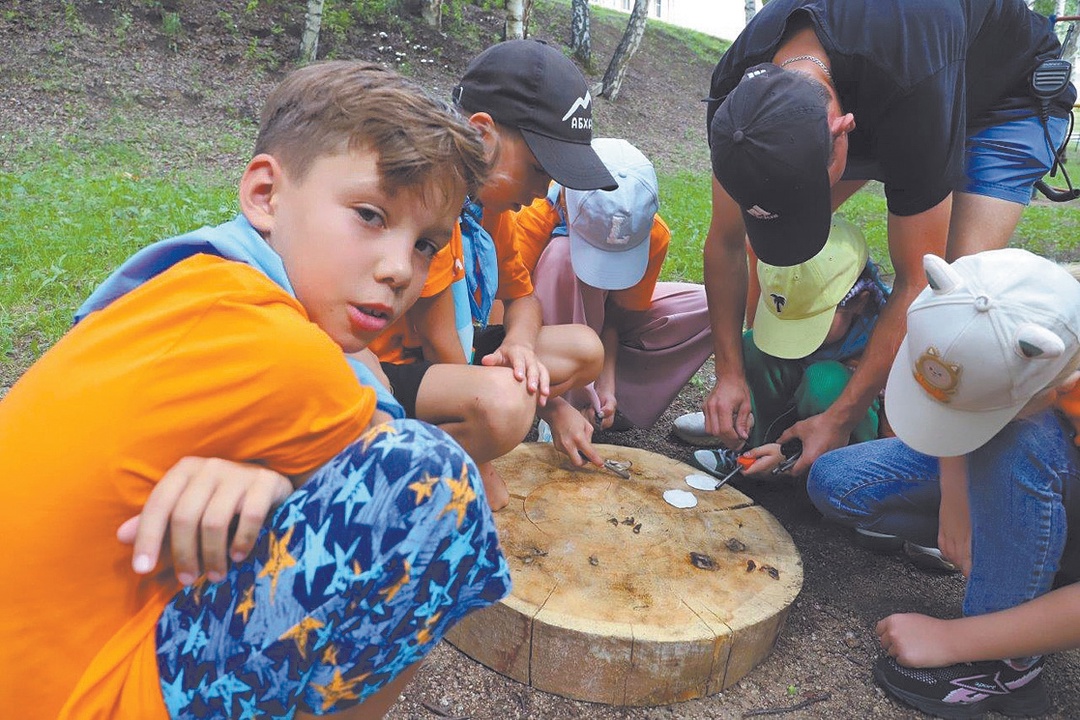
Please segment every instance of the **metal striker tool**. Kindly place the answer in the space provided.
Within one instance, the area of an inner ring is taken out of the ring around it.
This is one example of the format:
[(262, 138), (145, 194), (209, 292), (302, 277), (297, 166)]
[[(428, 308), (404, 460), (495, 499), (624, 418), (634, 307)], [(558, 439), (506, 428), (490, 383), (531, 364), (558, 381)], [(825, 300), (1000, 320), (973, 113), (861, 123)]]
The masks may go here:
[(627, 461), (626, 462), (608, 459), (604, 463), (603, 467), (615, 474), (624, 479), (630, 479), (631, 476), (629, 470), (632, 464), (631, 462)]
[(755, 458), (745, 458), (740, 456), (736, 458), (736, 465), (734, 469), (716, 483), (713, 489), (716, 490), (724, 485), (735, 475), (751, 466), (755, 462)]

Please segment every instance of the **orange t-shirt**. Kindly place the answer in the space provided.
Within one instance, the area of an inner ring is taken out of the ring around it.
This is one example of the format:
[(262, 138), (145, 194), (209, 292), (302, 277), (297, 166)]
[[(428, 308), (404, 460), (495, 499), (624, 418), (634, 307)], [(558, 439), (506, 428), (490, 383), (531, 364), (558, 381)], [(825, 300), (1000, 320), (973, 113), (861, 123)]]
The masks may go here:
[(167, 549), (155, 574), (141, 577), (131, 570), (132, 549), (115, 538), (120, 523), (139, 513), (155, 483), (181, 458), (190, 455), (260, 463), (289, 476), (319, 468), (359, 435), (371, 419), (376, 394), (358, 383), (338, 346), (310, 320), (297, 301), (254, 267), (199, 254), (180, 263), (84, 319), (30, 368), (0, 403), (0, 517), (4, 546), (0, 567), (0, 716), (26, 718), (166, 718), (155, 654), (155, 625), (168, 600), (179, 591)]
[[(561, 215), (545, 196), (518, 212), (515, 217), (518, 227), (518, 247), (525, 266), (531, 274), (535, 269), (541, 255), (551, 240), (552, 231), (563, 222)], [(633, 311), (643, 311), (648, 309), (668, 250), (671, 234), (668, 226), (657, 213), (649, 238), (650, 248), (649, 263), (642, 279), (632, 287), (617, 291), (611, 291), (609, 296), (623, 309)]]
[(1074, 443), (1080, 447), (1080, 383), (1069, 392), (1060, 396), (1057, 401), (1056, 405), (1058, 410), (1068, 419), (1076, 432), (1074, 439)]
[[(512, 211), (491, 215), (484, 213), (481, 224), (491, 235), (495, 245), (498, 264), (499, 281), (496, 297), (504, 300), (521, 298), (533, 291), (529, 269), (523, 264), (517, 241), (517, 224)], [(407, 312), (383, 332), (368, 346), (381, 361), (400, 364), (413, 362), (420, 354), (421, 342)], [(430, 297), (447, 290), (452, 283), (464, 277), (464, 254), (460, 224), (454, 228), (450, 242), (433, 259), (427, 280), (420, 297)]]

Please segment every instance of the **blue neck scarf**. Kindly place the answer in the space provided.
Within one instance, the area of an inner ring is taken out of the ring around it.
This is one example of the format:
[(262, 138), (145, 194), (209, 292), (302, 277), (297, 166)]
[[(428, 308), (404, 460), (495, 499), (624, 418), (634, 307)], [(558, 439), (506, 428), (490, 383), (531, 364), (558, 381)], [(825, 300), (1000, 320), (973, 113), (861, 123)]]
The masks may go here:
[(492, 236), (481, 225), (483, 209), (479, 203), (471, 199), (467, 199), (463, 207), (459, 222), (461, 229), (466, 281), (471, 312), (474, 321), (481, 329), (487, 326), (498, 285), (498, 260), (495, 246)]

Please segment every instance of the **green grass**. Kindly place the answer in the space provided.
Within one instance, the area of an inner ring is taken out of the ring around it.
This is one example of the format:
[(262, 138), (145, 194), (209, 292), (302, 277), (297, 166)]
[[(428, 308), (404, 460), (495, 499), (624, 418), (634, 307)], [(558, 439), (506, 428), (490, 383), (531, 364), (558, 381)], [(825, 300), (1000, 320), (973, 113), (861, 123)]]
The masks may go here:
[[(107, 274), (135, 250), (157, 240), (230, 218), (236, 211), (236, 174), (206, 168), (198, 159), (215, 147), (238, 153), (250, 143), (250, 128), (238, 125), (222, 137), (200, 139), (164, 148), (162, 138), (179, 137), (168, 132), (128, 125), (124, 144), (106, 139), (109, 132), (65, 137), (0, 136), (0, 148), (6, 151), (0, 166), (0, 207), (4, 207), (4, 228), (0, 236), (0, 354), (24, 368), (69, 327), (72, 312)], [(661, 213), (671, 227), (673, 239), (663, 277), (670, 280), (702, 282), (702, 250), (711, 214), (710, 178), (692, 172), (660, 174)], [(1017, 231), (1017, 245), (1062, 260), (1076, 260), (1080, 255), (1080, 205), (1079, 201), (1064, 206), (1035, 204), (1026, 211)], [(845, 216), (864, 230), (873, 256), (889, 271), (885, 201), (879, 187), (858, 193), (842, 208)], [(1080, 160), (1069, 163), (1070, 175), (1080, 181)]]
[(35, 358), (69, 327), (73, 311), (103, 278), (133, 251), (149, 243), (202, 225), (220, 223), (236, 213), (235, 181), (226, 178), (206, 179), (191, 183), (149, 173), (151, 159), (119, 143), (88, 144), (77, 141), (35, 143), (6, 158), (5, 170), (0, 171), (0, 207), (4, 208), (4, 227), (0, 237), (0, 357), (17, 356), (18, 363)]
[[(662, 173), (658, 174), (660, 189), (660, 213), (672, 230), (672, 241), (664, 271), (664, 279), (702, 282), (702, 250), (711, 215), (711, 184), (709, 178), (690, 173)], [(1060, 261), (1080, 261), (1080, 199), (1069, 203), (1055, 204), (1037, 202), (1026, 209), (1016, 230), (1012, 244)], [(872, 184), (848, 200), (840, 210), (842, 215), (861, 229), (866, 237), (871, 255), (888, 274), (892, 272), (887, 240), (887, 209), (884, 195), (879, 185)], [(1066, 166), (1075, 186), (1080, 187), (1080, 153), (1076, 153)], [(1047, 181), (1054, 186), (1065, 186), (1060, 175)]]

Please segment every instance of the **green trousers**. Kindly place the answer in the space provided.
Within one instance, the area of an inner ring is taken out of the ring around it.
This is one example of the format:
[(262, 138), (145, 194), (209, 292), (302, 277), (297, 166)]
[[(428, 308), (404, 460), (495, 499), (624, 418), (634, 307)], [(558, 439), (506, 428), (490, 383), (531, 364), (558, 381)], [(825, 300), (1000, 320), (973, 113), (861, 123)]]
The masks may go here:
[[(774, 441), (788, 428), (798, 421), (824, 412), (840, 395), (850, 378), (852, 371), (838, 361), (823, 361), (806, 365), (804, 361), (775, 358), (761, 351), (753, 341), (752, 329), (743, 334), (743, 349), (745, 373), (751, 394), (752, 409), (755, 421), (748, 443), (750, 448)], [(852, 444), (878, 438), (880, 400), (875, 399), (864, 417), (853, 430), (851, 438)]]

